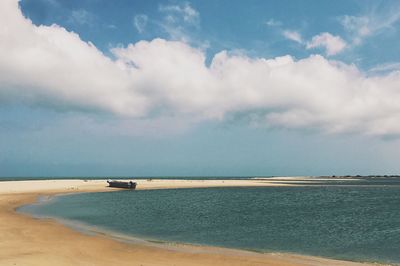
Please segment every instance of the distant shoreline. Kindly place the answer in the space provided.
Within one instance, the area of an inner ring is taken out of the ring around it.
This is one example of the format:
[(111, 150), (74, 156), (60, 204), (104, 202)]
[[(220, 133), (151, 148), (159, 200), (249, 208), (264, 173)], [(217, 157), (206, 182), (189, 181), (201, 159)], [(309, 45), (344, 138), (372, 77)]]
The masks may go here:
[(327, 179), (331, 180), (344, 179), (393, 179), (400, 178), (400, 174), (398, 175), (386, 175), (378, 174), (376, 175), (327, 175), (305, 176), (281, 176), (273, 175), (263, 176), (259, 175), (241, 176), (65, 176), (20, 176), (10, 177), (6, 176), (0, 177), (0, 182), (11, 181), (24, 181), (47, 180), (94, 180), (117, 179), (125, 180), (127, 179), (150, 180), (241, 180), (264, 179), (307, 179), (311, 180), (316, 179)]
[[(2, 218), (0, 222), (0, 264), (5, 265), (19, 264), (54, 265), (85, 265), (89, 264), (102, 265), (138, 265), (142, 264), (163, 265), (279, 265), (285, 266), (294, 265), (378, 265), (326, 259), (317, 257), (278, 253), (271, 253), (263, 254), (252, 252), (230, 249), (179, 244), (173, 246), (162, 244), (156, 246), (137, 243), (122, 243), (106, 235), (97, 234), (93, 236), (80, 233), (53, 220), (45, 219), (38, 219), (15, 212), (16, 207), (35, 202), (39, 196), (53, 195), (69, 193), (84, 192), (116, 191), (105, 186), (104, 180), (89, 181), (79, 180), (52, 180), (48, 181), (10, 181), (0, 182), (0, 214)], [(278, 184), (275, 180), (268, 181), (255, 179), (249, 180), (138, 180), (138, 189), (190, 188), (199, 187), (244, 187), (289, 186), (289, 184), (285, 185), (281, 179)]]

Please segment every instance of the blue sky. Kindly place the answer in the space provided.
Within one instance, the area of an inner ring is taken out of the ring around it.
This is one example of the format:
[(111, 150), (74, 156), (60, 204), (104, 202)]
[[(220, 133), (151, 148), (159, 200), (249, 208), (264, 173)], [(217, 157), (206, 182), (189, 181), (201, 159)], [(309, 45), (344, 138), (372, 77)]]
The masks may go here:
[[(347, 63), (354, 63), (366, 70), (379, 64), (397, 62), (400, 58), (397, 48), (400, 43), (397, 33), (399, 5), (396, 1), (313, 1), (309, 2), (299, 1), (251, 1), (245, 4), (241, 1), (131, 1), (120, 1), (114, 2), (92, 0), (76, 1), (23, 0), (20, 4), (25, 15), (32, 19), (36, 25), (50, 25), (55, 23), (77, 33), (83, 40), (92, 42), (106, 54), (110, 48), (120, 45), (126, 45), (142, 40), (151, 40), (155, 38), (178, 40), (188, 38), (194, 46), (206, 46), (207, 55), (211, 56), (222, 50), (242, 50), (250, 55), (266, 58), (290, 54), (300, 59), (314, 53), (322, 53), (321, 49), (307, 50), (296, 42), (291, 42), (282, 34), (285, 30), (298, 32), (307, 40), (322, 32), (328, 32), (342, 37), (350, 43), (355, 34), (342, 25), (345, 16), (365, 17), (379, 29), (364, 38), (362, 45), (354, 45), (335, 57)], [(165, 30), (165, 18), (169, 15), (180, 16), (176, 12), (165, 12), (162, 7), (175, 6), (183, 7), (188, 4), (199, 15), (192, 24), (179, 18), (172, 25), (181, 34), (171, 34), (172, 30)], [(135, 27), (135, 16), (141, 25), (142, 31)], [(384, 20), (391, 20), (387, 17), (396, 17), (391, 24)]]
[(0, 23), (7, 26), (0, 33), (0, 54), (4, 59), (0, 66), (0, 176), (70, 176), (137, 175), (150, 176), (193, 175), (221, 175), (234, 176), (255, 175), (394, 174), (400, 171), (397, 159), (399, 155), (400, 111), (398, 104), (400, 97), (400, 32), (400, 3), (396, 1), (189, 1), (21, 0), (18, 5), (15, 0), (2, 2)]

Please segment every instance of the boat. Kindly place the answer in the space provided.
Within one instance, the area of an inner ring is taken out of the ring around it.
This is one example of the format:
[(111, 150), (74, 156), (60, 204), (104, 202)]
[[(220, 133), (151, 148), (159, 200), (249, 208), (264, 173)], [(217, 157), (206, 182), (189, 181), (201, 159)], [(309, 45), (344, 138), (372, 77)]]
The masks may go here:
[(109, 187), (124, 188), (131, 189), (135, 189), (137, 184), (136, 182), (130, 181), (123, 181), (111, 180), (107, 180), (107, 182), (109, 185)]

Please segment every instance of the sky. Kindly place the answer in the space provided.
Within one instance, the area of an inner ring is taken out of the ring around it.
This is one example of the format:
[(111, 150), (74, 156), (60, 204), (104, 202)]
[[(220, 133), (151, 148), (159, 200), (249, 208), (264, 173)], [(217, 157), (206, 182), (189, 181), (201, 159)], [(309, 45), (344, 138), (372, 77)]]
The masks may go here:
[(400, 138), (400, 2), (348, 0), (331, 1), (285, 0), (144, 1), (118, 0), (5, 0), (0, 2), (0, 177), (25, 176), (230, 176), (400, 174)]

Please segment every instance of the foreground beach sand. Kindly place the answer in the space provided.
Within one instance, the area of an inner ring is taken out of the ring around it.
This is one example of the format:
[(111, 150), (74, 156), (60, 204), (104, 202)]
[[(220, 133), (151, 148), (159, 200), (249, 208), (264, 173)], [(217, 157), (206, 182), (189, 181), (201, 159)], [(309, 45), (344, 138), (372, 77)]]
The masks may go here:
[[(327, 265), (347, 265), (352, 266), (368, 264), (350, 262), (327, 259), (316, 257), (287, 254), (262, 254), (251, 252), (220, 248), (185, 245), (159, 245), (148, 243), (123, 243), (103, 234), (87, 235), (71, 229), (50, 219), (38, 219), (15, 212), (15, 208), (22, 205), (35, 202), (39, 196), (81, 192), (112, 191), (116, 190), (106, 187), (105, 180), (42, 180), (40, 181), (14, 181), (0, 182), (0, 265), (190, 265), (275, 265), (279, 266), (300, 265), (318, 266)], [(138, 189), (188, 188), (193, 187), (263, 186), (280, 186), (287, 185), (279, 181), (249, 180), (138, 180)]]

